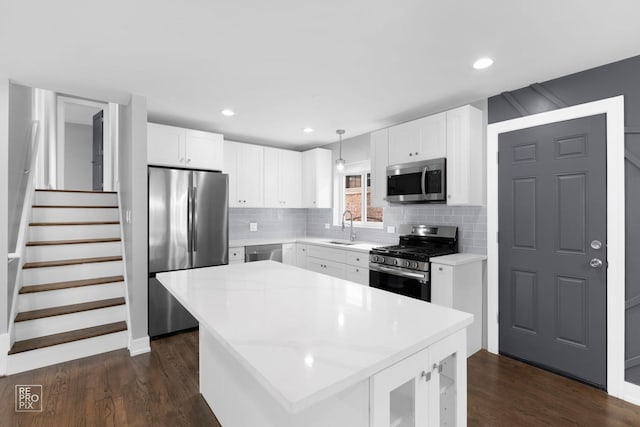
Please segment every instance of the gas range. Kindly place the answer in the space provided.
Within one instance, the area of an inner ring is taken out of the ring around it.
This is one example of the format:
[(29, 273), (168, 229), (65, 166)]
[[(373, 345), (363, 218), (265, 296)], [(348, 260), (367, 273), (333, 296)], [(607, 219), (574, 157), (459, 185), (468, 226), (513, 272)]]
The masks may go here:
[(431, 290), (430, 285), (430, 258), (458, 252), (457, 226), (401, 225), (399, 230), (402, 234), (398, 245), (373, 248), (369, 253), (370, 286), (420, 299), (430, 301)]
[(399, 231), (409, 233), (400, 237), (400, 244), (391, 246), (373, 248), (370, 252), (370, 263), (423, 271), (429, 271), (429, 258), (456, 253), (458, 248), (457, 237), (457, 227), (449, 226), (405, 225), (401, 225)]

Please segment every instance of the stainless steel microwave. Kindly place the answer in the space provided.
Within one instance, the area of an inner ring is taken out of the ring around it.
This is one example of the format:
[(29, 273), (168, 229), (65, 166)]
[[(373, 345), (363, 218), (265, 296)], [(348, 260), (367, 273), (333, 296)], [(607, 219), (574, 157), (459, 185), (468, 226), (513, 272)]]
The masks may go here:
[(386, 201), (394, 203), (444, 203), (446, 199), (446, 158), (435, 159), (390, 166), (387, 167), (387, 194)]

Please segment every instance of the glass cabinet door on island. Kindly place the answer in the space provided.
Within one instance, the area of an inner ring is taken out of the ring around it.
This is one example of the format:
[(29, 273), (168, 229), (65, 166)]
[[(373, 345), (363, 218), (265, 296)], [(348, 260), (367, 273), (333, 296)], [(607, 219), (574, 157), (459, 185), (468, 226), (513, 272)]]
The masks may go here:
[(372, 427), (405, 427), (466, 426), (466, 331), (462, 330), (406, 358), (373, 376), (370, 383), (371, 409), (370, 419)]

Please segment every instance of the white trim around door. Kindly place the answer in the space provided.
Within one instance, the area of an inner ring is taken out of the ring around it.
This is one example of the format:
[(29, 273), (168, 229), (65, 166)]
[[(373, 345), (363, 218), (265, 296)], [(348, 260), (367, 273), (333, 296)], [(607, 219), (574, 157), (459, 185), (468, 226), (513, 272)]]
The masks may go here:
[(607, 390), (609, 394), (633, 402), (627, 391), (638, 387), (624, 381), (625, 309), (625, 179), (624, 136), (624, 96), (615, 97), (495, 123), (487, 127), (487, 159), (491, 159), (487, 164), (487, 337), (488, 351), (497, 354), (499, 350), (499, 335), (498, 312), (499, 303), (498, 215), (498, 166), (497, 159), (499, 135), (503, 133), (563, 121), (606, 113), (607, 141), (607, 250), (608, 254), (607, 285)]

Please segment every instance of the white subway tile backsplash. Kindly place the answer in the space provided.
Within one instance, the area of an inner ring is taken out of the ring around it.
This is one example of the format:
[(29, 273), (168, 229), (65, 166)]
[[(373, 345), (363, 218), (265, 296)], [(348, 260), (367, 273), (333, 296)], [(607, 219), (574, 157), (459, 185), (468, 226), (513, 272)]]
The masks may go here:
[[(393, 244), (398, 242), (398, 225), (408, 223), (418, 223), (439, 225), (454, 225), (459, 227), (459, 251), (485, 254), (487, 237), (486, 228), (486, 208), (473, 206), (453, 207), (438, 205), (408, 205), (406, 206), (394, 206), (384, 208), (384, 227), (380, 229), (356, 228), (357, 240)], [(333, 209), (281, 209), (229, 208), (229, 231), (231, 240), (272, 238), (319, 237), (334, 239), (349, 239), (349, 230), (342, 231), (340, 226), (332, 226), (325, 230), (325, 223), (333, 224)], [(252, 221), (259, 223), (258, 232), (249, 232), (249, 225)], [(387, 233), (387, 226), (396, 226), (396, 233)]]

